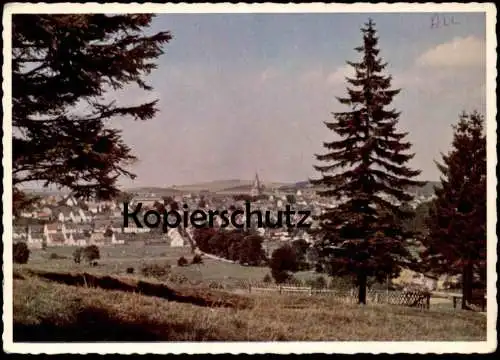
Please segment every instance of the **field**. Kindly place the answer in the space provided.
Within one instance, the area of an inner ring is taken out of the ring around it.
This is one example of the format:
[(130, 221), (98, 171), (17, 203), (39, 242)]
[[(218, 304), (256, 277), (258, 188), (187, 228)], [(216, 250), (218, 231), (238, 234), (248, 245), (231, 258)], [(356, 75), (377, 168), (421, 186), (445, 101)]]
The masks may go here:
[(255, 297), (247, 296), (252, 302), (249, 308), (225, 308), (200, 306), (131, 293), (65, 285), (33, 277), (14, 280), (14, 341), (21, 341), (201, 341), (219, 340), (234, 341), (327, 340), (485, 340), (486, 328), (486, 318), (476, 313), (458, 311), (454, 312), (438, 310), (420, 310), (406, 307), (369, 305), (363, 306), (340, 304), (328, 298), (285, 297), (272, 295)]
[[(229, 341), (332, 340), (372, 340), (377, 341), (396, 340), (473, 341), (486, 339), (486, 317), (482, 314), (435, 306), (428, 310), (400, 306), (369, 304), (365, 306), (341, 303), (330, 297), (309, 297), (301, 295), (255, 294), (215, 291), (206, 286), (211, 281), (230, 284), (239, 281), (260, 281), (269, 269), (243, 266), (206, 259), (204, 264), (185, 267), (174, 267), (170, 270), (189, 279), (184, 284), (168, 283), (144, 277), (138, 272), (141, 266), (148, 263), (175, 265), (179, 256), (192, 257), (189, 248), (172, 248), (162, 245), (145, 246), (134, 244), (115, 247), (102, 247), (98, 266), (72, 263), (72, 248), (50, 248), (46, 251), (34, 250), (28, 264), (14, 266), (14, 341), (200, 341), (223, 340)], [(103, 278), (110, 274), (122, 284), (141, 283), (142, 289), (166, 285), (188, 301), (180, 301), (164, 296), (165, 291), (150, 292), (115, 290), (65, 282), (36, 275), (36, 272), (56, 272), (66, 276), (86, 272)], [(210, 305), (190, 300), (193, 294), (196, 299), (219, 299)], [(133, 275), (125, 274), (127, 266), (137, 270)], [(303, 278), (314, 275), (305, 272), (297, 275)], [(63, 259), (49, 259), (53, 252)], [(231, 307), (220, 307), (229, 301)]]
[[(189, 262), (193, 256), (189, 247), (176, 248), (165, 245), (153, 245), (143, 246), (140, 242), (124, 245), (100, 247), (100, 258), (98, 266), (90, 268), (84, 264), (75, 264), (72, 259), (72, 254), (74, 247), (52, 247), (44, 251), (34, 248), (30, 256), (29, 267), (37, 269), (67, 271), (90, 271), (97, 274), (124, 275), (128, 267), (134, 267), (137, 274), (144, 264), (168, 264), (172, 265), (171, 273), (184, 277), (194, 284), (216, 282), (227, 285), (236, 285), (244, 281), (261, 282), (266, 274), (270, 273), (269, 269), (265, 267), (242, 266), (237, 264), (228, 263), (206, 258), (202, 264), (183, 267), (177, 267), (177, 260), (183, 255)], [(317, 276), (310, 272), (298, 272), (295, 277), (303, 280)], [(65, 258), (57, 259), (49, 259), (52, 253)]]

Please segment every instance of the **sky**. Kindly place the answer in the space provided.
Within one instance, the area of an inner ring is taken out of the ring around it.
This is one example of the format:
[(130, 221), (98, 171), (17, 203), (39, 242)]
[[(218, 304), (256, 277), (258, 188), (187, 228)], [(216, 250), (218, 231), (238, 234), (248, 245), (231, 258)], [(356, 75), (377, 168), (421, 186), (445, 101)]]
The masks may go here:
[(375, 23), (379, 38), (380, 56), (389, 63), (384, 73), (393, 75), (393, 87), (403, 89), (392, 104), (401, 114), (398, 129), (408, 132), (407, 140), (412, 143), (415, 156), (409, 165), (413, 168), (422, 170), (421, 180), (438, 180), (440, 175), (433, 160), (440, 160), (440, 153), (450, 151), (453, 131), (451, 125), (456, 123), (460, 112), (476, 110), (485, 113), (486, 101), (485, 14), (481, 13), (432, 14), (428, 13), (339, 13), (311, 14), (158, 14), (149, 31), (170, 31), (174, 37), (164, 48), (165, 53), (157, 61), (158, 67), (147, 79), (154, 89), (150, 94), (131, 87), (115, 95), (119, 103), (135, 103), (155, 98), (159, 99), (159, 111), (155, 118), (144, 122), (125, 119), (113, 121), (111, 125), (123, 130), (124, 140), (140, 160), (130, 168), (138, 177), (134, 180), (121, 179), (120, 184), (126, 187), (147, 186), (168, 186), (226, 179), (252, 179), (256, 171), (263, 182), (292, 182), (320, 177), (312, 166), (319, 164), (313, 155), (324, 153), (323, 142), (333, 140), (335, 135), (323, 123), (332, 120), (331, 112), (349, 110), (337, 101), (336, 96), (346, 96), (345, 76), (351, 73), (346, 61), (359, 61), (359, 54), (354, 50), (362, 41), (360, 28), (371, 17)]

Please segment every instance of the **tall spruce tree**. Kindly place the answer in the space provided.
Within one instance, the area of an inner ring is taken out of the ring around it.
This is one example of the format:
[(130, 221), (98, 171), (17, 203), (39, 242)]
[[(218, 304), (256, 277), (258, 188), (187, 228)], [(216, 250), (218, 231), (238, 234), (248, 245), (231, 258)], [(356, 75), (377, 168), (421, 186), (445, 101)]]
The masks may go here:
[(171, 40), (170, 32), (163, 32), (147, 35), (146, 30), (150, 27), (153, 14), (125, 14), (117, 15), (95, 14), (40, 15), (23, 14), (12, 16), (12, 68), (13, 182), (14, 202), (25, 202), (26, 198), (20, 189), (23, 184), (35, 181), (71, 189), (78, 196), (93, 196), (108, 198), (118, 193), (116, 182), (119, 176), (135, 177), (126, 167), (135, 158), (130, 149), (122, 140), (120, 131), (109, 127), (108, 120), (115, 118), (130, 117), (137, 120), (151, 119), (157, 111), (157, 100), (133, 104), (105, 100), (104, 95), (110, 90), (118, 90), (133, 84), (146, 91), (153, 89), (145, 82), (145, 78), (156, 66), (155, 61), (163, 52), (162, 46)]
[(436, 162), (437, 166), (441, 173), (441, 186), (435, 187), (435, 193), (436, 197), (430, 210), (427, 222), (429, 233), (423, 242), (426, 249), (423, 254), (424, 262), (428, 269), (438, 274), (460, 274), (462, 278), (462, 289), (463, 295), (462, 308), (467, 309), (472, 300), (472, 288), (474, 277), (484, 281), (484, 271), (486, 267), (486, 139), (484, 129), (484, 117), (477, 112), (461, 114), (457, 125), (452, 126), (454, 130), (453, 149), (447, 154), (442, 156), (443, 163)]
[(349, 107), (351, 111), (334, 113), (334, 121), (324, 123), (341, 139), (323, 144), (329, 153), (315, 156), (318, 160), (329, 164), (314, 167), (322, 173), (322, 178), (310, 181), (315, 185), (324, 188), (318, 194), (338, 202), (337, 206), (328, 210), (319, 217), (320, 228), (318, 234), (321, 239), (317, 246), (331, 274), (353, 275), (359, 288), (359, 303), (366, 303), (367, 278), (372, 276), (382, 283), (389, 276), (397, 276), (402, 266), (412, 264), (415, 260), (407, 249), (405, 241), (412, 238), (412, 234), (404, 228), (401, 220), (413, 215), (411, 210), (403, 208), (400, 204), (411, 200), (412, 196), (406, 190), (411, 186), (422, 186), (422, 182), (412, 180), (421, 173), (404, 165), (415, 155), (406, 153), (411, 147), (411, 143), (403, 141), (407, 134), (395, 131), (400, 113), (388, 107), (400, 90), (391, 89), (391, 76), (385, 76), (381, 73), (387, 65), (379, 58), (378, 40), (372, 19), (361, 29), (363, 36), (363, 45), (354, 49), (363, 55), (360, 62), (346, 62), (356, 70), (354, 78), (346, 78), (348, 97), (338, 99), (340, 103)]

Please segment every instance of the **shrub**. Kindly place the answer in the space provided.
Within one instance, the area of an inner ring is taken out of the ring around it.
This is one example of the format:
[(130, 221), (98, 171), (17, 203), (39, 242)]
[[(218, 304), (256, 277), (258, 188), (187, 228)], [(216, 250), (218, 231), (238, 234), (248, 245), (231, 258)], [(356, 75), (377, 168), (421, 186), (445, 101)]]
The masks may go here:
[(271, 278), (270, 274), (266, 274), (263, 279), (263, 282), (266, 283), (271, 283), (272, 281), (272, 276)]
[(322, 276), (320, 276), (313, 279), (309, 282), (311, 283), (309, 283), (312, 288), (317, 289), (322, 289), (326, 288), (328, 284), (327, 283), (326, 279)]
[(271, 273), (276, 283), (281, 284), (281, 283), (285, 283), (290, 280), (291, 276), (287, 271), (286, 271), (271, 269)]
[(180, 267), (187, 266), (188, 264), (188, 262), (186, 258), (182, 256), (178, 259), (177, 264)]
[(113, 236), (113, 232), (111, 228), (107, 228), (104, 234), (104, 237), (111, 237)]
[(285, 245), (273, 251), (270, 263), (271, 273), (276, 282), (279, 283), (285, 282), (290, 279), (290, 274), (289, 276), (288, 271), (296, 272), (298, 269), (298, 264), (296, 252), (290, 245)]
[(185, 276), (181, 274), (170, 273), (168, 276), (168, 281), (175, 283), (182, 284), (188, 282), (189, 279)]
[(202, 264), (203, 262), (203, 260), (201, 256), (202, 255), (196, 254), (193, 258), (191, 263), (194, 264)]
[(86, 247), (82, 250), (82, 255), (84, 259), (91, 263), (95, 260), (100, 259), (100, 253), (99, 248), (95, 245), (91, 245)]
[(83, 250), (83, 248), (78, 248), (74, 250), (73, 255), (73, 259), (75, 263), (79, 264), (81, 261), (82, 254)]
[(56, 253), (51, 253), (49, 257), (49, 259), (54, 260), (61, 259), (65, 259), (68, 257), (59, 255)]
[(289, 277), (286, 282), (286, 284), (288, 284), (292, 286), (295, 286), (300, 287), (304, 285), (304, 284), (301, 280), (296, 278), (293, 276), (289, 276)]
[(141, 272), (142, 275), (147, 277), (151, 277), (160, 278), (164, 277), (169, 274), (170, 265), (166, 264), (167, 265), (151, 264), (147, 264), (142, 267)]
[(128, 274), (132, 274), (134, 273), (134, 269), (133, 267), (129, 267), (126, 269), (126, 273)]
[(30, 255), (30, 251), (28, 248), (27, 244), (23, 242), (18, 242), (13, 245), (13, 259), (14, 263), (22, 264), (26, 264), (28, 261)]

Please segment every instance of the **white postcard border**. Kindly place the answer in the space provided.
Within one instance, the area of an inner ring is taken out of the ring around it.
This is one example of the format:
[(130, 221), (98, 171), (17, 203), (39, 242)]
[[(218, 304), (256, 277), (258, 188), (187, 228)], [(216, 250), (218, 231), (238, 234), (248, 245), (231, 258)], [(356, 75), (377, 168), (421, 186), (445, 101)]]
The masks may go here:
[[(496, 224), (497, 215), (496, 202), (496, 163), (496, 111), (496, 52), (497, 42), (495, 30), (496, 20), (496, 6), (492, 3), (396, 3), (392, 4), (382, 3), (326, 4), (322, 3), (292, 4), (277, 4), (273, 3), (257, 4), (240, 3), (236, 4), (222, 3), (175, 4), (65, 3), (9, 3), (4, 5), (3, 24), (3, 73), (3, 144), (4, 148), (3, 165), (4, 172), (3, 183), (3, 251), (4, 296), (3, 321), (4, 325), (3, 340), (5, 352), (31, 354), (89, 353), (146, 354), (150, 353), (167, 354), (223, 353), (240, 354), (275, 353), (279, 354), (320, 353), (438, 353), (484, 353), (494, 351), (497, 346), (496, 322), (498, 307), (496, 300), (496, 275), (497, 247)], [(385, 12), (390, 13), (429, 12), (484, 12), (486, 17), (487, 77), (486, 81), (487, 127), (487, 196), (490, 200), (487, 205), (487, 225), (488, 245), (487, 262), (487, 340), (479, 342), (366, 342), (362, 341), (342, 342), (161, 342), (139, 343), (29, 343), (13, 342), (12, 323), (12, 212), (12, 173), (11, 78), (11, 20), (12, 14), (29, 13), (138, 13), (150, 13), (192, 14), (209, 13), (322, 13), (326, 12), (365, 13)]]

